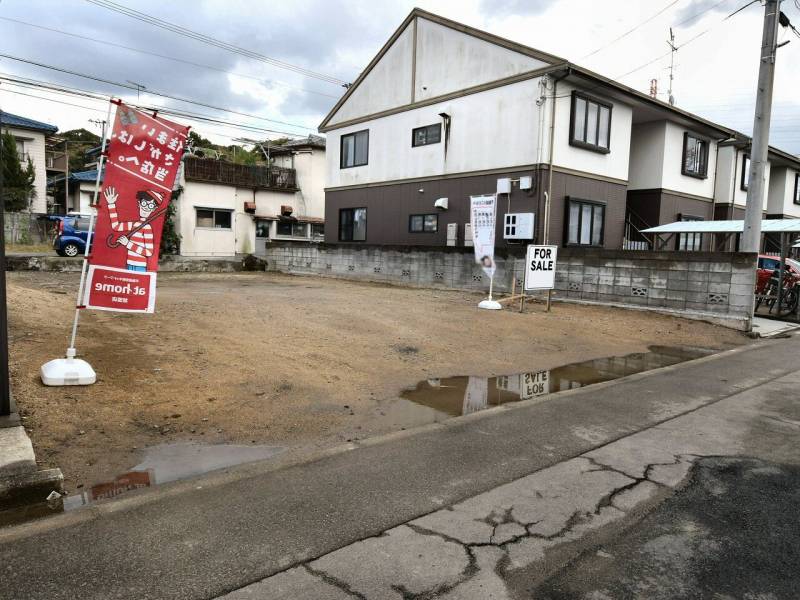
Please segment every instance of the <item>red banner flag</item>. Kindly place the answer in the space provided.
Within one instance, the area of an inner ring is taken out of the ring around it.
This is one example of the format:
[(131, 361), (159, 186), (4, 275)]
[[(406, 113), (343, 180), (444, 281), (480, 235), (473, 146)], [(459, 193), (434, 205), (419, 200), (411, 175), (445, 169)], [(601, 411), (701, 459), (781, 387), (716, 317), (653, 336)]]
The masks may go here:
[(83, 304), (88, 308), (132, 312), (154, 312), (156, 274), (158, 263), (161, 234), (173, 187), (186, 143), (189, 128), (156, 116), (152, 116), (119, 102), (106, 154), (104, 182), (98, 199), (97, 218), (92, 242)]

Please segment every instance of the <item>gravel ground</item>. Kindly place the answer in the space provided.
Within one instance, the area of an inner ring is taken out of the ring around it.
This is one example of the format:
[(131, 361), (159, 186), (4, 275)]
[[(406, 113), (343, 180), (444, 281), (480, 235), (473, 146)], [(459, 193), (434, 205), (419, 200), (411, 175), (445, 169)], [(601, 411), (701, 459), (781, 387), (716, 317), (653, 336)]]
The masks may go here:
[(61, 467), (69, 491), (110, 479), (141, 461), (143, 447), (178, 441), (270, 444), (295, 449), (311, 449), (421, 424), (436, 418), (431, 411), (399, 398), (401, 390), (427, 378), (472, 374), (486, 376), (544, 369), (591, 358), (646, 351), (649, 345), (685, 345), (722, 349), (748, 342), (738, 332), (695, 321), (610, 308), (555, 304), (549, 315), (540, 304), (529, 305), (527, 312), (476, 310), (478, 296), (461, 292), (410, 289), (317, 278), (258, 273), (220, 274), (160, 274), (156, 315), (84, 312), (76, 347), (98, 372), (98, 384), (83, 388), (46, 388), (39, 380), (39, 365), (62, 354), (67, 344), (78, 280), (76, 274), (8, 273), (11, 370), (14, 395), (42, 465)]

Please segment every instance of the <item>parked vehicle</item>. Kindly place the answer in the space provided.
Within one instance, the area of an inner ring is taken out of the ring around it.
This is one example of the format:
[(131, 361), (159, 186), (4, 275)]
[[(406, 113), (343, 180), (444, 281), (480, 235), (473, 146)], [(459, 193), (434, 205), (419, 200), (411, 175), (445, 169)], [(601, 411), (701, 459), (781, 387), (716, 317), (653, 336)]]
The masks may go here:
[(85, 252), (88, 238), (90, 216), (82, 214), (72, 214), (61, 217), (50, 217), (57, 220), (57, 234), (52, 245), (59, 256), (75, 257)]
[[(787, 258), (784, 267), (784, 275), (782, 285), (779, 284), (780, 262), (779, 257), (759, 254), (757, 268), (756, 293), (756, 310), (764, 303), (772, 314), (774, 308), (779, 316), (785, 316), (795, 311), (800, 297), (800, 262)], [(780, 307), (776, 307), (779, 294), (781, 298)]]

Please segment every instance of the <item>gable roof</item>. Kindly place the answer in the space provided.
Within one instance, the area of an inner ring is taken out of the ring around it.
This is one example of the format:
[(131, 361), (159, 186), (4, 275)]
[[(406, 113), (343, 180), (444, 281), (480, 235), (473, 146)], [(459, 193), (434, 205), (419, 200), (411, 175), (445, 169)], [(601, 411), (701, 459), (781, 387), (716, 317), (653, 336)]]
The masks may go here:
[(278, 154), (282, 154), (301, 148), (313, 148), (326, 149), (326, 138), (312, 134), (310, 134), (304, 138), (290, 140), (280, 146), (270, 146), (270, 153), (274, 155)]
[(0, 124), (10, 127), (39, 131), (48, 134), (53, 134), (58, 131), (58, 127), (18, 115), (5, 112), (0, 112)]
[(357, 78), (348, 88), (345, 93), (327, 114), (320, 125), (318, 130), (323, 131), (332, 118), (339, 110), (402, 34), (406, 28), (415, 18), (419, 17), (501, 47), (550, 64), (563, 63), (568, 62), (564, 59), (510, 40), (418, 8), (414, 8)]

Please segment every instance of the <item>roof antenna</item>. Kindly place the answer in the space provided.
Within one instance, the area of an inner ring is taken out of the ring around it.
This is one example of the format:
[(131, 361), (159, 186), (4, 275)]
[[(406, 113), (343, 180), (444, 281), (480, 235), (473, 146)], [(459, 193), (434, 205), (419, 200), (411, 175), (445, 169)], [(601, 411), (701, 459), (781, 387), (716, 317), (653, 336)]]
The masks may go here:
[(668, 101), (670, 105), (675, 105), (675, 100), (673, 94), (673, 84), (674, 56), (678, 49), (674, 43), (675, 37), (672, 29), (670, 26), (670, 40), (667, 42), (671, 49), (671, 58), (669, 70), (669, 78)]

